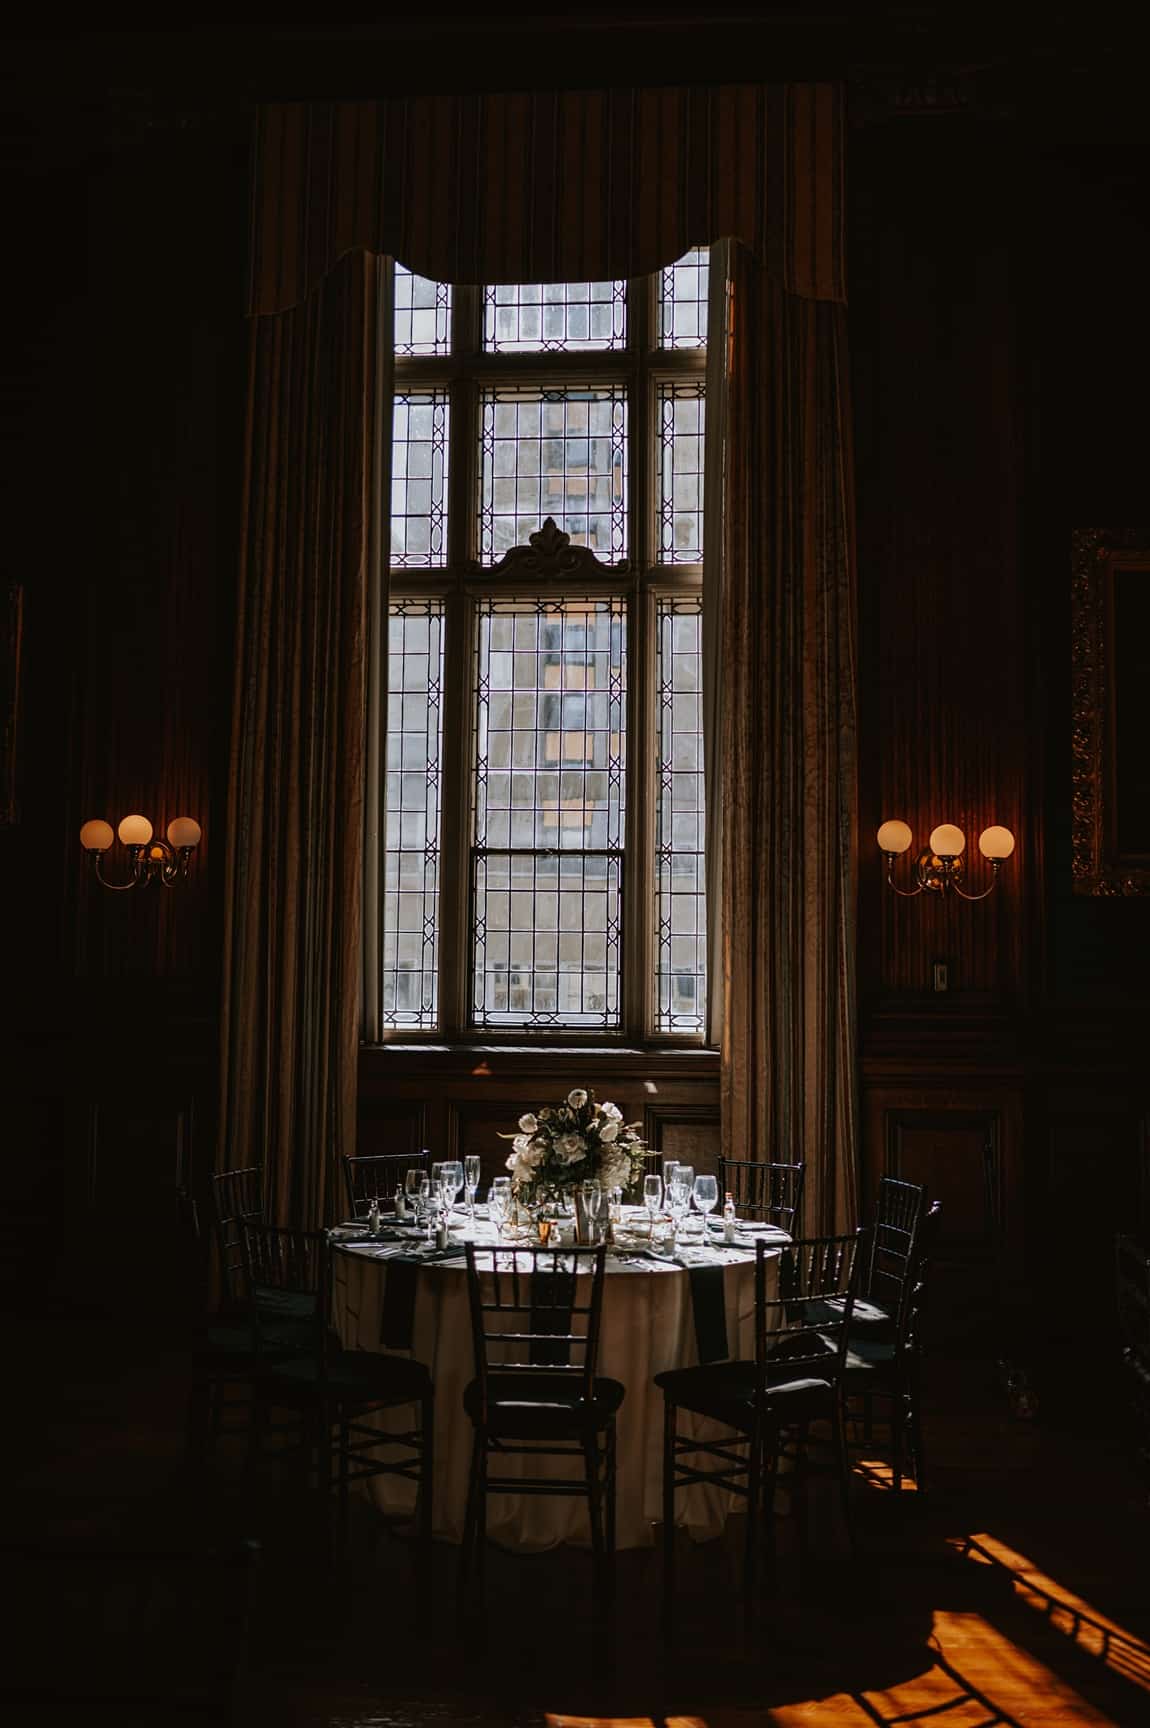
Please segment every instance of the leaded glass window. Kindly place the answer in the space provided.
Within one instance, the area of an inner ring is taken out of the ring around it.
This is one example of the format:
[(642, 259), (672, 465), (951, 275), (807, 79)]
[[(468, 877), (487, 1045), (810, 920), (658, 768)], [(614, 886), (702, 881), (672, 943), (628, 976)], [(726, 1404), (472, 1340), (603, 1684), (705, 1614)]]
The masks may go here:
[(383, 1010), (385, 1025), (427, 1029), (437, 1025), (437, 991), (444, 608), (441, 602), (411, 600), (392, 605), (388, 635), (388, 709), (384, 899)]
[(701, 248), (645, 281), (448, 288), (396, 266), (395, 383), (392, 421), (386, 779), (380, 1013), (384, 1036), (699, 1041), (707, 1021), (701, 617), (706, 449), (705, 385), (709, 254)]

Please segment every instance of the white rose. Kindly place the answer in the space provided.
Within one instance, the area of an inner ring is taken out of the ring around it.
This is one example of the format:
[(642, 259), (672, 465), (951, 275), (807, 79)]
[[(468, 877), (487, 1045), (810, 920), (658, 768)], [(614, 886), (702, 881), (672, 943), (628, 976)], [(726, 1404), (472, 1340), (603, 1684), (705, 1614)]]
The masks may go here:
[(620, 1130), (618, 1120), (608, 1120), (599, 1130), (600, 1141), (605, 1144), (610, 1144), (616, 1140)]
[(588, 1098), (588, 1093), (582, 1089), (574, 1089), (568, 1094), (566, 1102), (572, 1109), (577, 1110), (581, 1109), (587, 1102)]
[(526, 1113), (521, 1115), (518, 1121), (518, 1126), (525, 1135), (532, 1135), (536, 1133), (538, 1129), (538, 1122), (536, 1116), (531, 1113)]
[(601, 1172), (601, 1183), (605, 1188), (626, 1187), (631, 1179), (630, 1159), (616, 1147), (612, 1147), (603, 1158)]
[(601, 1113), (609, 1119), (618, 1123), (622, 1121), (622, 1113), (614, 1103), (610, 1102), (605, 1102), (600, 1107)]
[(512, 1143), (514, 1152), (521, 1153), (526, 1149), (529, 1143), (529, 1137), (525, 1134), (515, 1136)]
[(557, 1156), (564, 1162), (570, 1164), (578, 1161), (584, 1157), (586, 1150), (586, 1143), (584, 1137), (580, 1134), (571, 1132), (560, 1136), (556, 1142), (555, 1148)]

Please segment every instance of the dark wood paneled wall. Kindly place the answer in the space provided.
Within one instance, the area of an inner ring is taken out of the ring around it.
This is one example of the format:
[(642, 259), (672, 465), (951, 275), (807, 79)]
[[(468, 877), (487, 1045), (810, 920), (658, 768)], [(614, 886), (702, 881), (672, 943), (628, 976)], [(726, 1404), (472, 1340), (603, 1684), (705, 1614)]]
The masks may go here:
[[(1138, 304), (1149, 240), (1146, 155), (1098, 90), (1057, 111), (1051, 94), (1031, 87), (1003, 112), (892, 114), (872, 105), (852, 136), (852, 338), (857, 426), (862, 750), (860, 1029), (863, 1062), (864, 1192), (886, 1167), (921, 1177), (944, 1202), (943, 1261), (955, 1310), (992, 1287), (997, 1349), (1037, 1350), (1034, 1290), (1063, 1275), (1068, 1227), (1074, 1229), (1087, 1292), (1061, 1324), (1086, 1331), (1106, 1320), (1111, 1233), (1131, 1216), (1140, 1121), (1150, 1096), (1143, 1060), (1150, 996), (1145, 968), (1150, 902), (1096, 907), (1069, 892), (1069, 532), (1074, 525), (1141, 517), (1148, 438), (1137, 409), (1150, 368), (1150, 338)], [(963, 826), (973, 880), (985, 879), (976, 836), (991, 821), (1009, 825), (1019, 842), (995, 894), (983, 904), (896, 899), (885, 890), (873, 831), (889, 815), (905, 818), (916, 834), (900, 880), (937, 821)], [(932, 990), (934, 961), (948, 963), (948, 992)], [(989, 1257), (997, 1275), (990, 1287), (976, 1268)], [(1108, 253), (1124, 260), (1116, 273), (1098, 267)]]

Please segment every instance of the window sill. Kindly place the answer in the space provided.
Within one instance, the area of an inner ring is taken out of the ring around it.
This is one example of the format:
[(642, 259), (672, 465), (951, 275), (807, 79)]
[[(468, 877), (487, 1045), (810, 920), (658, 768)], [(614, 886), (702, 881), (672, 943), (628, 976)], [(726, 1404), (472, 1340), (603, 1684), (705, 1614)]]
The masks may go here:
[(702, 1080), (718, 1079), (720, 1056), (716, 1048), (659, 1044), (629, 1047), (591, 1044), (569, 1045), (531, 1043), (509, 1044), (420, 1043), (361, 1045), (359, 1055), (360, 1086), (385, 1085), (403, 1075), (433, 1074), (445, 1078), (516, 1076), (529, 1069), (533, 1076), (571, 1077), (572, 1082), (590, 1077), (655, 1079), (688, 1076)]

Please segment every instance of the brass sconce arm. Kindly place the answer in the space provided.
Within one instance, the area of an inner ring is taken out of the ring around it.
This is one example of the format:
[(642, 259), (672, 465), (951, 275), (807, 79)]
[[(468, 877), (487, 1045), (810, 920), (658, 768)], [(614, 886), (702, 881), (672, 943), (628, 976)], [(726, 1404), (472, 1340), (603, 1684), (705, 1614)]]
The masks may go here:
[(878, 829), (877, 839), (886, 861), (886, 884), (898, 897), (913, 898), (925, 891), (944, 897), (951, 893), (968, 902), (987, 899), (997, 885), (1002, 863), (1014, 852), (1014, 835), (1006, 828), (994, 825), (983, 830), (979, 838), (979, 850), (991, 867), (991, 880), (984, 890), (973, 892), (963, 888), (965, 839), (962, 830), (951, 824), (940, 824), (932, 831), (928, 845), (915, 860), (916, 886), (902, 889), (895, 880), (896, 859), (910, 848), (913, 838), (909, 826), (900, 820), (888, 820)]
[(191, 818), (179, 817), (168, 824), (166, 840), (155, 837), (149, 819), (133, 814), (120, 821), (118, 832), (128, 854), (128, 878), (119, 882), (110, 880), (104, 875), (103, 862), (113, 842), (113, 830), (107, 822), (97, 819), (86, 822), (81, 830), (81, 843), (91, 861), (94, 875), (103, 887), (114, 892), (125, 892), (156, 879), (167, 888), (188, 877), (191, 855), (203, 835), (200, 825)]

